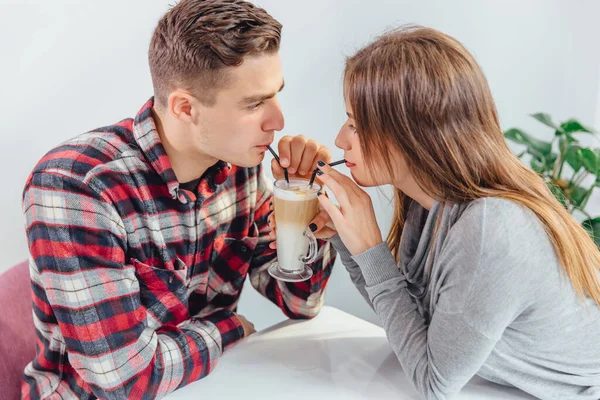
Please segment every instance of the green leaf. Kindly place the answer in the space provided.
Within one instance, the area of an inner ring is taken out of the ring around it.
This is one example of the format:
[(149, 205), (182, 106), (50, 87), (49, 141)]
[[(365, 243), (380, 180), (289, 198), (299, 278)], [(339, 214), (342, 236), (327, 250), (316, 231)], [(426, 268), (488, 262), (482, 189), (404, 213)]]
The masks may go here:
[(540, 162), (545, 163), (545, 158), (544, 154), (532, 147), (527, 147), (527, 151), (532, 157)]
[(532, 137), (521, 130), (516, 128), (508, 129), (503, 135), (508, 139), (520, 144), (526, 145), (530, 153), (535, 157), (540, 159), (550, 154), (552, 150), (552, 146), (550, 142), (541, 141)]
[(544, 124), (555, 129), (557, 131), (559, 131), (563, 133), (562, 128), (560, 127), (552, 121), (552, 119), (550, 115), (546, 113), (534, 113), (536, 114), (531, 114), (532, 117)]
[(532, 158), (530, 161), (530, 165), (532, 169), (532, 170), (541, 175), (543, 175), (546, 170), (547, 170), (545, 164), (540, 160), (536, 158)]
[(583, 163), (582, 157), (580, 153), (581, 147), (577, 145), (570, 145), (567, 149), (564, 156), (566, 161), (571, 167), (576, 174), (582, 167)]
[(589, 172), (596, 175), (600, 166), (600, 159), (597, 155), (592, 149), (584, 148), (579, 151), (580, 152), (584, 168)]
[(552, 182), (548, 181), (547, 185), (552, 193), (562, 205), (566, 207), (568, 203), (567, 204), (567, 199), (564, 193), (559, 186), (558, 186)]
[(578, 207), (582, 204), (583, 200), (584, 200), (588, 190), (582, 187), (578, 186), (568, 190), (568, 196), (570, 199), (572, 204)]
[(561, 127), (564, 132), (569, 133), (579, 132), (594, 133), (594, 130), (590, 128), (586, 127), (576, 120), (575, 119), (571, 119), (561, 124)]
[(551, 153), (545, 157), (546, 165), (548, 168), (552, 169), (558, 157), (558, 155), (557, 154), (552, 152), (553, 153)]
[(569, 143), (578, 142), (576, 138), (570, 133), (565, 133), (565, 135), (564, 135), (567, 139)]
[(600, 246), (600, 217), (597, 217), (593, 219), (588, 219), (582, 222), (582, 225), (588, 232), (593, 239), (595, 243), (599, 248)]
[(565, 147), (571, 144), (577, 144), (580, 142), (572, 136), (568, 134), (559, 139), (559, 145), (561, 150), (563, 149), (563, 145)]

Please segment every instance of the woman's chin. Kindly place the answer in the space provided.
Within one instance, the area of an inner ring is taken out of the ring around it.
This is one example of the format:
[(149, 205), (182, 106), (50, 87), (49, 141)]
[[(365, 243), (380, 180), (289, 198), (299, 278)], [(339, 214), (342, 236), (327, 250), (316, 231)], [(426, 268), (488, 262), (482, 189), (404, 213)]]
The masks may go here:
[(366, 179), (362, 176), (358, 176), (351, 171), (350, 172), (350, 173), (352, 177), (356, 184), (362, 187), (369, 187), (376, 186), (372, 181), (371, 179)]
[(376, 181), (371, 177), (365, 177), (361, 175), (363, 174), (356, 174), (352, 171), (350, 171), (350, 175), (351, 175), (356, 184), (362, 187), (376, 187), (391, 184), (391, 182), (383, 182)]

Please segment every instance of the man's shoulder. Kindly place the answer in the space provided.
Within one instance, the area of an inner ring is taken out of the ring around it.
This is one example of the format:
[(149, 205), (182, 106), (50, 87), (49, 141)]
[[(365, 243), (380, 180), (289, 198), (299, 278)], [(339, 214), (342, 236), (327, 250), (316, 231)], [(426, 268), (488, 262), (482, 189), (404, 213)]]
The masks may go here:
[(32, 171), (32, 175), (49, 173), (66, 175), (76, 179), (84, 180), (93, 171), (98, 168), (109, 164), (121, 158), (124, 153), (141, 151), (135, 146), (132, 129), (133, 119), (125, 119), (115, 124), (95, 129), (72, 138), (56, 146), (46, 153), (38, 162)]

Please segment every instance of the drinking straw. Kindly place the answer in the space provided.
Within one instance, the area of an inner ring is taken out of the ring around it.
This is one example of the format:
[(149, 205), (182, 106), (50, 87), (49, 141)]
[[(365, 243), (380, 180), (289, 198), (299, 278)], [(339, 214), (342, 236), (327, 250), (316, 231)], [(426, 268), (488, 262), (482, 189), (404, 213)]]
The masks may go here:
[[(312, 188), (314, 181), (319, 170), (320, 169), (316, 168), (315, 169), (312, 174), (309, 183), (309, 188)], [(341, 160), (327, 164), (331, 167), (332, 167), (345, 163), (346, 161), (347, 160), (343, 159)]]
[[(279, 157), (271, 147), (269, 144), (267, 147), (270, 152), (280, 165), (281, 167), (280, 159)], [(289, 177), (288, 173), (287, 168), (283, 168), (284, 172), (284, 176), (287, 183), (289, 186)]]

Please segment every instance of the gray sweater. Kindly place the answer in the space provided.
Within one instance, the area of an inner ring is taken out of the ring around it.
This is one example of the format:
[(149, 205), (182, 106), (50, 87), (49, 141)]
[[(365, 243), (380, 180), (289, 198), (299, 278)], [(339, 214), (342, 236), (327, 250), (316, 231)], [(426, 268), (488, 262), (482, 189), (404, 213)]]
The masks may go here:
[(517, 204), (503, 199), (485, 198), (467, 204), (445, 205), (436, 237), (431, 248), (435, 221), (443, 206), (436, 202), (429, 212), (416, 202), (411, 203), (399, 250), (400, 265), (396, 264), (385, 242), (353, 258), (337, 235), (331, 240), (357, 288), (374, 309), (405, 372), (419, 393), (428, 399), (445, 399), (458, 392), (476, 374), (490, 381), (515, 387), (543, 399), (600, 399), (600, 310), (592, 300), (577, 297), (568, 279), (562, 270), (552, 245), (539, 220), (531, 211)]

